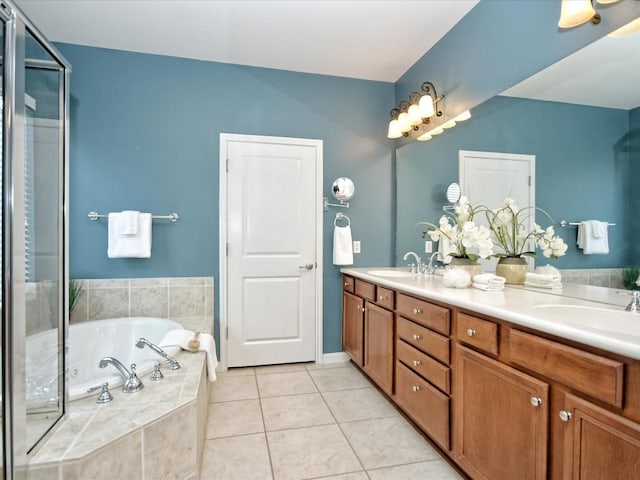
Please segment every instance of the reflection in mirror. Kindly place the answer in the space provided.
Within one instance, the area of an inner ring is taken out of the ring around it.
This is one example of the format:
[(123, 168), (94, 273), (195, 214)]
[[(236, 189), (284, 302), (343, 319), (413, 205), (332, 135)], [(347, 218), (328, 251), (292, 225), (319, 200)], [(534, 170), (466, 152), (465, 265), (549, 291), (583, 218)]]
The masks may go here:
[(27, 36), (25, 77), (26, 93), (25, 99), (26, 121), (24, 183), (25, 210), (26, 338), (25, 383), (27, 420), (26, 425), (27, 449), (31, 449), (63, 413), (63, 373), (62, 310), (60, 300), (61, 252), (59, 229), (62, 221), (59, 208), (62, 203), (61, 174), (63, 135), (63, 121), (61, 109), (61, 88), (63, 77), (58, 65), (42, 45), (28, 32)]
[(348, 200), (352, 198), (355, 191), (355, 187), (353, 182), (350, 178), (344, 177), (340, 177), (334, 181), (332, 187), (332, 191), (333, 195), (337, 200), (344, 201)]
[[(413, 142), (397, 149), (397, 244), (396, 261), (399, 266), (400, 253), (419, 248), (422, 241), (417, 222), (437, 220), (441, 214), (440, 200), (450, 179), (458, 177), (458, 151), (463, 150), (531, 154), (536, 156), (535, 191), (536, 204), (550, 213), (556, 221), (556, 230), (570, 247), (566, 256), (549, 262), (539, 255), (538, 265), (550, 263), (562, 270), (564, 283), (571, 282), (621, 288), (621, 268), (640, 264), (640, 245), (637, 241), (640, 225), (636, 217), (640, 207), (640, 197), (636, 194), (640, 180), (640, 69), (640, 33), (622, 38), (603, 38), (519, 85), (473, 109), (473, 118), (450, 132), (425, 143)], [(557, 224), (562, 219), (572, 222), (595, 219), (617, 224), (608, 229), (609, 254), (586, 255), (576, 247), (577, 227), (560, 228)], [(562, 293), (573, 295), (566, 287)]]

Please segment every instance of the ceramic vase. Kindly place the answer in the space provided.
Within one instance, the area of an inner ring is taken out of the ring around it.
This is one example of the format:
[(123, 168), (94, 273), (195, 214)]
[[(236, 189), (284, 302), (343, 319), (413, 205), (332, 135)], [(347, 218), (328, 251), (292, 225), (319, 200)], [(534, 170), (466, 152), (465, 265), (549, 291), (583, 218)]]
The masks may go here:
[(506, 278), (506, 284), (519, 285), (524, 284), (525, 279), (525, 275), (529, 270), (529, 266), (527, 260), (523, 257), (501, 257), (498, 262), (496, 268), (496, 275)]
[(481, 268), (479, 263), (468, 258), (463, 258), (453, 257), (450, 264), (451, 268), (460, 268), (466, 270), (470, 275), (472, 281), (474, 276), (481, 273)]

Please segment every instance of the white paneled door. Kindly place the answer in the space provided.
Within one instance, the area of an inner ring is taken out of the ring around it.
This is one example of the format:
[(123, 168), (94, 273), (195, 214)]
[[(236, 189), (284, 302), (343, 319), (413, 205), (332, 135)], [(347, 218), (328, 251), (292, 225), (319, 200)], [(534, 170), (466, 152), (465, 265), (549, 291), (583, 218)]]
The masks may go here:
[(318, 258), (322, 256), (318, 248), (318, 218), (321, 214), (318, 176), (322, 150), (322, 141), (233, 135), (220, 137), (227, 155), (226, 190), (226, 231), (227, 235), (226, 270), (227, 358), (229, 367), (312, 361), (316, 359), (318, 310)]
[[(459, 173), (462, 192), (474, 206), (483, 205), (492, 209), (496, 209), (506, 197), (512, 198), (517, 206), (521, 208), (535, 205), (535, 155), (488, 152), (464, 151), (460, 150), (459, 155)], [(483, 271), (495, 271), (496, 259), (481, 262)], [(529, 231), (533, 226), (535, 215), (531, 210), (532, 214), (523, 219)], [(481, 214), (474, 220), (483, 225), (487, 224), (485, 215)]]

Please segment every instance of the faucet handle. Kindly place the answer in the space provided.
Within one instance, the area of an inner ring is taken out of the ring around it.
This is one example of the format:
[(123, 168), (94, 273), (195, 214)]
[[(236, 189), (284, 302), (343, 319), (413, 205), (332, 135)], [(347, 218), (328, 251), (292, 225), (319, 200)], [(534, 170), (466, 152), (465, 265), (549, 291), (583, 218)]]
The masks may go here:
[(106, 382), (99, 385), (95, 386), (88, 389), (86, 393), (92, 393), (100, 389), (100, 393), (95, 403), (101, 404), (110, 402), (113, 398), (108, 388), (109, 384), (110, 383)]
[(150, 375), (150, 380), (156, 382), (154, 381), (158, 381), (163, 380), (164, 376), (160, 369), (160, 362), (156, 362), (154, 368), (154, 370), (151, 376)]

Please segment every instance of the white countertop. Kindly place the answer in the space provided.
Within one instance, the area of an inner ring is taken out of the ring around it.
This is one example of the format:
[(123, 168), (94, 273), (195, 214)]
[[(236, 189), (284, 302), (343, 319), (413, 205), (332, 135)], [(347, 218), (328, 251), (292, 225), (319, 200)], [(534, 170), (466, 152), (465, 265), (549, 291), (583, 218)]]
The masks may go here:
[[(377, 270), (405, 270), (407, 269), (377, 268), (341, 268), (343, 273), (427, 299), (441, 302), (498, 318), (520, 325), (640, 360), (640, 314), (625, 312), (624, 307), (629, 301), (629, 295), (619, 290), (585, 286), (565, 286), (561, 294), (550, 292), (539, 292), (519, 287), (507, 287), (502, 292), (487, 292), (473, 288), (457, 289), (444, 287), (442, 277), (436, 276), (389, 277), (368, 273)], [(593, 298), (596, 302), (573, 297), (578, 295), (584, 298)]]

